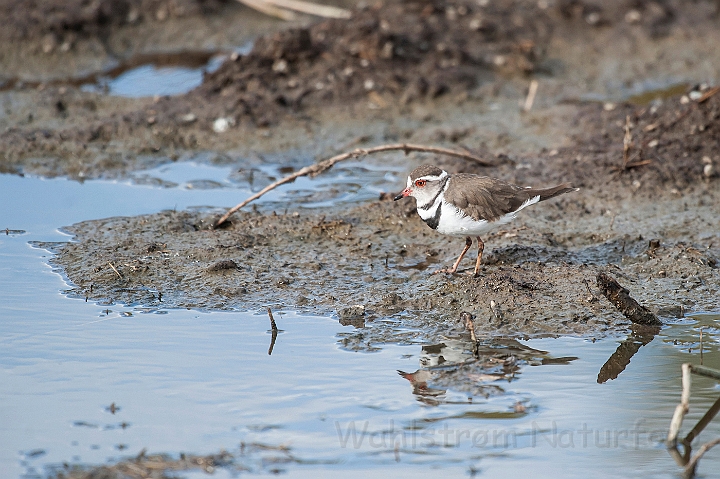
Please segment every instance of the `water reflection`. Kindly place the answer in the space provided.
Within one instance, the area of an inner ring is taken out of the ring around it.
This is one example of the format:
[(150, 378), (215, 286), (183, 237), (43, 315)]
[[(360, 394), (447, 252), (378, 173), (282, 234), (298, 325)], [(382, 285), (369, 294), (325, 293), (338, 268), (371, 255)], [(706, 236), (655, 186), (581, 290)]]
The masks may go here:
[(651, 342), (656, 335), (660, 333), (661, 327), (646, 326), (633, 324), (631, 327), (631, 332), (627, 339), (621, 342), (616, 350), (608, 360), (603, 365), (598, 373), (597, 382), (601, 384), (607, 381), (616, 379), (620, 373), (622, 373), (630, 362), (632, 357), (636, 354), (641, 347)]
[[(398, 374), (410, 382), (412, 390), (418, 401), (426, 405), (437, 406), (444, 404), (471, 404), (476, 397), (485, 399), (507, 393), (504, 385), (513, 381), (521, 374), (523, 367), (554, 364), (567, 364), (579, 358), (573, 356), (565, 357), (554, 357), (547, 352), (527, 346), (514, 339), (500, 338), (479, 342), (475, 345), (468, 338), (446, 338), (440, 343), (423, 346), (420, 363), (423, 367), (411, 373), (399, 370)], [(526, 412), (522, 399), (518, 398), (513, 406), (514, 418)], [(465, 394), (466, 398), (458, 399), (455, 395), (448, 397), (447, 393), (450, 388), (457, 393)], [(497, 413), (493, 412), (491, 417), (497, 417)]]

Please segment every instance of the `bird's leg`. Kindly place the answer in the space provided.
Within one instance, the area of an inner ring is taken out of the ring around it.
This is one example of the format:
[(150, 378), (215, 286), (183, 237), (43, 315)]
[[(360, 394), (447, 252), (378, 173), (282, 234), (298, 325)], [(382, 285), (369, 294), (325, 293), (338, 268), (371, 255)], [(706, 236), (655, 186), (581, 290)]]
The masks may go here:
[(466, 244), (462, 252), (451, 268), (447, 269), (436, 270), (433, 274), (442, 273), (447, 273), (451, 274), (455, 273), (460, 263), (464, 256), (472, 245), (472, 237), (466, 237)]
[(479, 272), (481, 262), (484, 249), (484, 244), (483, 240), (479, 237), (477, 237), (478, 247), (478, 254), (475, 267), (474, 273), (473, 277), (477, 277)]

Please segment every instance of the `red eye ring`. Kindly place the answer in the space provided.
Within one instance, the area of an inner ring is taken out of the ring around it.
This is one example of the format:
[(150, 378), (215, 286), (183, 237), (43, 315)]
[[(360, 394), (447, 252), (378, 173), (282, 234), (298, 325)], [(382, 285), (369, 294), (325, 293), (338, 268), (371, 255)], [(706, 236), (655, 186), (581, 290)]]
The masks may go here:
[(415, 186), (420, 187), (424, 187), (426, 184), (426, 180), (425, 180), (420, 179), (415, 181)]

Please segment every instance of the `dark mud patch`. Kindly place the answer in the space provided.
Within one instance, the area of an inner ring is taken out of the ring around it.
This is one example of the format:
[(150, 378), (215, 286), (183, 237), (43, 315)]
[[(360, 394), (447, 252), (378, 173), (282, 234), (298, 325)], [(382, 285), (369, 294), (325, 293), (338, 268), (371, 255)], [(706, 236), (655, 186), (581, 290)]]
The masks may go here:
[(227, 98), (214, 116), (231, 115), (238, 121), (248, 119), (258, 125), (274, 124), (283, 110), (298, 111), (304, 104), (313, 105), (369, 99), (381, 107), (396, 101), (403, 105), (417, 99), (472, 89), (483, 78), (483, 72), (499, 70), (509, 73), (529, 73), (535, 71), (552, 29), (550, 17), (533, 2), (490, 2), (482, 6), (475, 2), (453, 2), (435, 1), (380, 4), (356, 10), (350, 20), (324, 21), (308, 28), (294, 29), (258, 39), (251, 53), (226, 63), (216, 72), (207, 75), (202, 86), (190, 96), (217, 104), (217, 96)]
[[(216, 71), (207, 75), (199, 88), (181, 97), (164, 97), (135, 109), (98, 117), (93, 121), (69, 128), (15, 128), (0, 134), (0, 141), (5, 142), (4, 155), (9, 159), (56, 153), (60, 149), (72, 148), (71, 154), (86, 156), (87, 145), (108, 142), (122, 138), (141, 137), (160, 148), (192, 149), (199, 146), (204, 137), (228, 126), (268, 126), (302, 110), (307, 106), (337, 105), (370, 100), (378, 108), (471, 90), (492, 71), (512, 73), (534, 71), (551, 31), (550, 18), (535, 3), (509, 1), (480, 7), (475, 2), (402, 2), (357, 9), (350, 20), (331, 20), (258, 38), (248, 55), (234, 55)], [(64, 96), (62, 88), (54, 88), (55, 95)], [(54, 103), (59, 106), (64, 100), (59, 98)]]
[(90, 37), (107, 35), (107, 28), (142, 22), (153, 22), (162, 21), (168, 18), (213, 13), (219, 11), (224, 2), (220, 0), (104, 0), (89, 2), (82, 0), (55, 1), (47, 0), (30, 3), (20, 0), (6, 0), (0, 7), (0, 17), (4, 26), (1, 36), (7, 40), (18, 40), (33, 39), (47, 35), (53, 36), (53, 41), (61, 43), (81, 36)]
[[(373, 118), (383, 111), (389, 116), (407, 113), (408, 107), (444, 97), (459, 105), (477, 100), (479, 86), (491, 84), (494, 96), (508, 88), (508, 82), (531, 74), (539, 78), (571, 77), (570, 90), (574, 91), (576, 65), (564, 64), (569, 58), (551, 56), (554, 38), (561, 37), (569, 44), (597, 42), (597, 49), (612, 49), (601, 35), (610, 30), (625, 41), (664, 36), (657, 29), (715, 28), (708, 16), (713, 6), (705, 1), (691, 6), (680, 2), (614, 2), (600, 6), (577, 2), (561, 2), (557, 5), (529, 1), (463, 2), (391, 2), (356, 9), (349, 20), (328, 20), (259, 37), (249, 55), (232, 55), (218, 70), (206, 76), (202, 85), (186, 95), (126, 102), (98, 100), (97, 95), (72, 91), (71, 86), (39, 87), (38, 101), (0, 134), (5, 171), (17, 171), (26, 159), (56, 155), (71, 162), (79, 157), (88, 161), (120, 152), (121, 156), (163, 153), (170, 158), (183, 151), (239, 143), (216, 133), (227, 128), (245, 138), (266, 131), (263, 127), (281, 125), (316, 131), (315, 121), (334, 123), (336, 114), (321, 112), (326, 108), (340, 108), (347, 117)], [(230, 7), (223, 2), (186, 2), (124, 2), (111, 6), (103, 2), (44, 17), (42, 8), (32, 16), (38, 23), (9, 34), (18, 37), (61, 29), (78, 30), (95, 39), (93, 32), (106, 23), (120, 27), (106, 38), (112, 50), (133, 51), (133, 47), (113, 46), (123, 34), (124, 15), (138, 7), (141, 15), (134, 21), (156, 23), (159, 11), (176, 11), (193, 18), (216, 17)], [(551, 88), (567, 89), (564, 79)], [(579, 58), (590, 66), (595, 59)], [(53, 2), (48, 2), (51, 11), (59, 10)]]
[(226, 471), (230, 474), (247, 473), (265, 473), (278, 474), (284, 472), (289, 464), (302, 464), (304, 460), (294, 455), (291, 448), (286, 446), (243, 442), (237, 450), (227, 451), (223, 450), (214, 454), (202, 455), (181, 453), (178, 457), (167, 454), (147, 454), (144, 449), (138, 456), (118, 461), (111, 465), (99, 466), (76, 464), (53, 465), (48, 467), (51, 477), (73, 479), (88, 479), (100, 477), (107, 479), (173, 478), (180, 472), (201, 472), (212, 474), (218, 471)]
[(576, 156), (567, 165), (568, 179), (583, 187), (606, 183), (610, 179), (618, 178), (637, 191), (645, 185), (665, 184), (667, 188), (680, 190), (700, 182), (707, 182), (720, 176), (720, 95), (717, 88), (705, 86), (662, 101), (656, 101), (648, 105), (636, 106), (629, 104), (597, 106), (586, 109), (579, 114), (578, 119), (591, 134), (579, 139), (580, 146), (575, 148)]
[[(422, 339), (455, 326), (464, 310), (476, 315), (478, 332), (529, 336), (553, 334), (597, 335), (628, 322), (603, 298), (595, 286), (597, 272), (607, 270), (629, 289), (633, 297), (663, 316), (675, 316), (677, 311), (717, 309), (720, 280), (716, 262), (720, 254), (719, 222), (712, 205), (718, 200), (718, 191), (700, 189), (680, 199), (671, 197), (633, 204), (631, 209), (619, 210), (613, 223), (600, 209), (596, 214), (578, 215), (577, 203), (586, 201), (582, 193), (534, 209), (534, 216), (524, 215), (513, 228), (486, 239), (488, 255), (480, 277), (434, 275), (430, 272), (453, 260), (463, 241), (437, 235), (418, 219), (410, 203), (375, 202), (341, 213), (325, 214), (240, 212), (227, 229), (209, 229), (219, 212), (168, 211), (146, 216), (89, 221), (67, 228), (77, 241), (59, 246), (53, 264), (62, 268), (73, 284), (70, 295), (110, 305), (116, 302), (160, 308), (180, 308), (252, 310), (269, 306), (321, 313), (336, 312), (341, 322), (360, 326), (376, 321), (371, 333), (347, 339), (349, 349), (370, 348), (375, 342)], [(651, 207), (663, 208), (666, 216), (647, 215)], [(395, 317), (399, 322), (377, 323), (377, 318)], [(675, 232), (684, 239), (675, 239), (664, 230)], [(699, 207), (699, 199), (709, 203)]]

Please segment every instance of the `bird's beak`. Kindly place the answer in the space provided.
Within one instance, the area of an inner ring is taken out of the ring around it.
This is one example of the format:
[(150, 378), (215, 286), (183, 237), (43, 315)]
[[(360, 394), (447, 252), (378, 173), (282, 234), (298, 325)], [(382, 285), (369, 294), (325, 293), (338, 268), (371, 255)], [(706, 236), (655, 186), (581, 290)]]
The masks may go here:
[(400, 194), (395, 197), (394, 196), (394, 201), (396, 201), (401, 199), (410, 195), (410, 191), (409, 188), (405, 188)]

